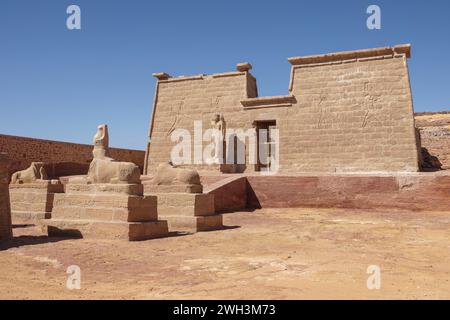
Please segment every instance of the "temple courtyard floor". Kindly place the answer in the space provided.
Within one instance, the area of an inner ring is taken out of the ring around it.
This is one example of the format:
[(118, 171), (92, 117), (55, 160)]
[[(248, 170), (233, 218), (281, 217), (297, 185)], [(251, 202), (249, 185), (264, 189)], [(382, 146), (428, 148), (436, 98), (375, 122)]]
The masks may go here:
[[(15, 225), (14, 240), (0, 248), (0, 299), (315, 299), (319, 298), (328, 299), (450, 299), (450, 212), (419, 212), (348, 210), (344, 209), (262, 209), (249, 212), (240, 212), (224, 215), (225, 230), (186, 235), (176, 234), (168, 238), (137, 242), (106, 241), (82, 239), (49, 239), (37, 226)], [(81, 289), (67, 290), (67, 268), (72, 265), (80, 266), (81, 273)], [(369, 290), (367, 286), (367, 268), (372, 265), (380, 267), (380, 289)]]

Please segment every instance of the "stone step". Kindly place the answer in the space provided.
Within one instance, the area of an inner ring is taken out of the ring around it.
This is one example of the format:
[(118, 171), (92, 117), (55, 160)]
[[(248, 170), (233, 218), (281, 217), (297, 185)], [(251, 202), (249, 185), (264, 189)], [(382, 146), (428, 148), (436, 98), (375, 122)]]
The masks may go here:
[(157, 196), (139, 196), (111, 194), (56, 194), (53, 202), (54, 206), (67, 205), (88, 207), (95, 206), (122, 208), (157, 208)]
[(54, 195), (53, 193), (42, 192), (42, 190), (37, 191), (32, 189), (10, 189), (10, 197), (11, 201), (39, 201), (39, 202), (51, 200), (53, 199)]
[(121, 195), (133, 195), (142, 196), (144, 188), (142, 184), (85, 184), (67, 183), (64, 191), (68, 194), (98, 194)]
[(158, 210), (160, 214), (171, 215), (194, 216), (209, 216), (215, 214), (214, 205), (214, 196), (210, 194), (198, 194), (176, 193), (157, 193), (158, 201)]
[(51, 212), (39, 212), (21, 211), (13, 210), (11, 211), (12, 223), (14, 224), (26, 222), (34, 222), (36, 223), (43, 219), (50, 219), (51, 217)]
[(55, 219), (43, 220), (43, 231), (48, 233), (49, 237), (71, 237), (91, 239), (101, 239), (122, 240), (137, 241), (164, 237), (168, 235), (168, 228), (167, 221), (137, 222), (106, 221), (96, 220), (77, 220)]
[(158, 218), (158, 214), (156, 206), (144, 207), (132, 207), (128, 208), (124, 207), (120, 208), (108, 206), (88, 205), (81, 206), (73, 205), (58, 205), (53, 208), (52, 217), (56, 219), (71, 219), (78, 220), (89, 219), (111, 221), (136, 222), (141, 222), (156, 221)]
[(168, 221), (169, 228), (170, 232), (201, 232), (206, 231), (219, 230), (223, 228), (223, 219), (222, 215), (202, 216), (168, 216), (160, 215), (160, 218)]
[(10, 184), (9, 187), (10, 191), (14, 192), (18, 192), (22, 191), (26, 192), (45, 193), (60, 193), (64, 192), (64, 186), (60, 183), (55, 182), (57, 181), (44, 180), (42, 181), (37, 181), (33, 183), (15, 184)]
[(53, 203), (50, 201), (43, 201), (27, 202), (17, 201), (11, 200), (11, 210), (15, 211), (19, 211), (38, 212), (36, 213), (43, 212), (51, 212), (52, 210)]

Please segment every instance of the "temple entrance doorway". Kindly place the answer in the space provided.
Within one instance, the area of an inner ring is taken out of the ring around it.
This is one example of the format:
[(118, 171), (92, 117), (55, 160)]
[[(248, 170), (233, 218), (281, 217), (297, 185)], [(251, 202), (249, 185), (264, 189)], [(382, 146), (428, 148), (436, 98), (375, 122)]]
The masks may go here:
[(275, 150), (275, 142), (271, 133), (273, 129), (276, 129), (276, 120), (265, 120), (263, 121), (256, 121), (254, 122), (256, 130), (257, 140), (257, 163), (255, 166), (255, 171), (271, 171), (271, 159), (274, 154)]

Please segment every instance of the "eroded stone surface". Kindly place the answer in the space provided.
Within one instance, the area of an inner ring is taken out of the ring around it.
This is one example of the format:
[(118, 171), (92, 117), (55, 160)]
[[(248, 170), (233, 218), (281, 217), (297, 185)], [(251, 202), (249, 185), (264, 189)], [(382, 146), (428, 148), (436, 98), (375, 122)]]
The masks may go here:
[(218, 230), (223, 228), (222, 215), (215, 212), (214, 195), (210, 194), (175, 193), (174, 193), (157, 193), (156, 195), (158, 199), (158, 214), (160, 218), (168, 221), (169, 225), (169, 230), (181, 232), (197, 232)]
[(12, 230), (11, 219), (10, 202), (8, 184), (8, 165), (9, 161), (6, 155), (0, 152), (0, 241), (9, 240), (12, 236)]
[(30, 167), (24, 170), (16, 172), (12, 175), (11, 180), (11, 184), (33, 183), (37, 181), (47, 180), (47, 174), (44, 167), (44, 163), (42, 162), (32, 162)]
[(202, 193), (203, 189), (198, 172), (195, 170), (180, 168), (173, 166), (170, 162), (166, 162), (159, 165), (154, 176), (144, 182), (146, 191), (148, 193), (156, 193), (160, 192), (165, 193)]
[(422, 151), (422, 163), (424, 170), (446, 170), (450, 169), (450, 112), (425, 113), (420, 113), (416, 114), (416, 125), (420, 131)]
[(11, 211), (13, 222), (18, 221), (28, 223), (32, 223), (37, 222), (42, 219), (50, 219), (53, 206), (54, 197), (56, 193), (63, 193), (63, 185), (57, 180), (43, 180), (39, 179), (29, 183), (20, 183), (10, 184), (9, 186), (11, 205)]

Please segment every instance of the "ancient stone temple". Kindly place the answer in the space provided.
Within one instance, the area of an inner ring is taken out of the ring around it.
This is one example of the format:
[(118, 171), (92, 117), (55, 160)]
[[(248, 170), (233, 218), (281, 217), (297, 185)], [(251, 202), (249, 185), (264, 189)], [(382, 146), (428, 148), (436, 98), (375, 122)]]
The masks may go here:
[(53, 206), (54, 194), (63, 192), (63, 186), (59, 180), (52, 180), (48, 178), (43, 162), (33, 162), (30, 167), (24, 170), (12, 174), (11, 183), (9, 187), (10, 191), (12, 219), (22, 222), (34, 222), (41, 219), (50, 219)]
[(94, 138), (93, 160), (90, 165), (87, 177), (72, 177), (66, 185), (65, 193), (55, 194), (52, 219), (43, 221), (50, 236), (71, 236), (88, 238), (136, 240), (142, 240), (165, 236), (168, 234), (167, 222), (158, 220), (157, 203), (157, 196), (143, 196), (143, 187), (140, 180), (140, 171), (137, 165), (127, 162), (119, 162), (109, 157), (109, 148), (108, 129), (106, 125), (100, 125)]
[(0, 153), (0, 241), (9, 240), (12, 236), (12, 228), (11, 221), (10, 204), (8, 184), (8, 160), (5, 154)]
[[(259, 97), (256, 80), (250, 72), (252, 66), (248, 63), (237, 64), (237, 71), (208, 75), (173, 77), (164, 73), (156, 73), (157, 81), (145, 166), (146, 174), (154, 174), (160, 164), (168, 161), (181, 140), (189, 140), (189, 148), (178, 148), (184, 152), (182, 166), (218, 172), (240, 172), (249, 173), (273, 169), (281, 173), (359, 173), (408, 172), (419, 172), (419, 148), (415, 130), (413, 108), (407, 62), (410, 55), (410, 44), (391, 47), (334, 53), (321, 55), (289, 58), (291, 69), (288, 94), (282, 96)], [(226, 127), (223, 154), (213, 153), (212, 158), (225, 160), (221, 163), (205, 164), (204, 150), (210, 145), (220, 145), (223, 141), (214, 137), (205, 137), (205, 131), (214, 127), (219, 131)], [(238, 159), (243, 152), (243, 159)]]

